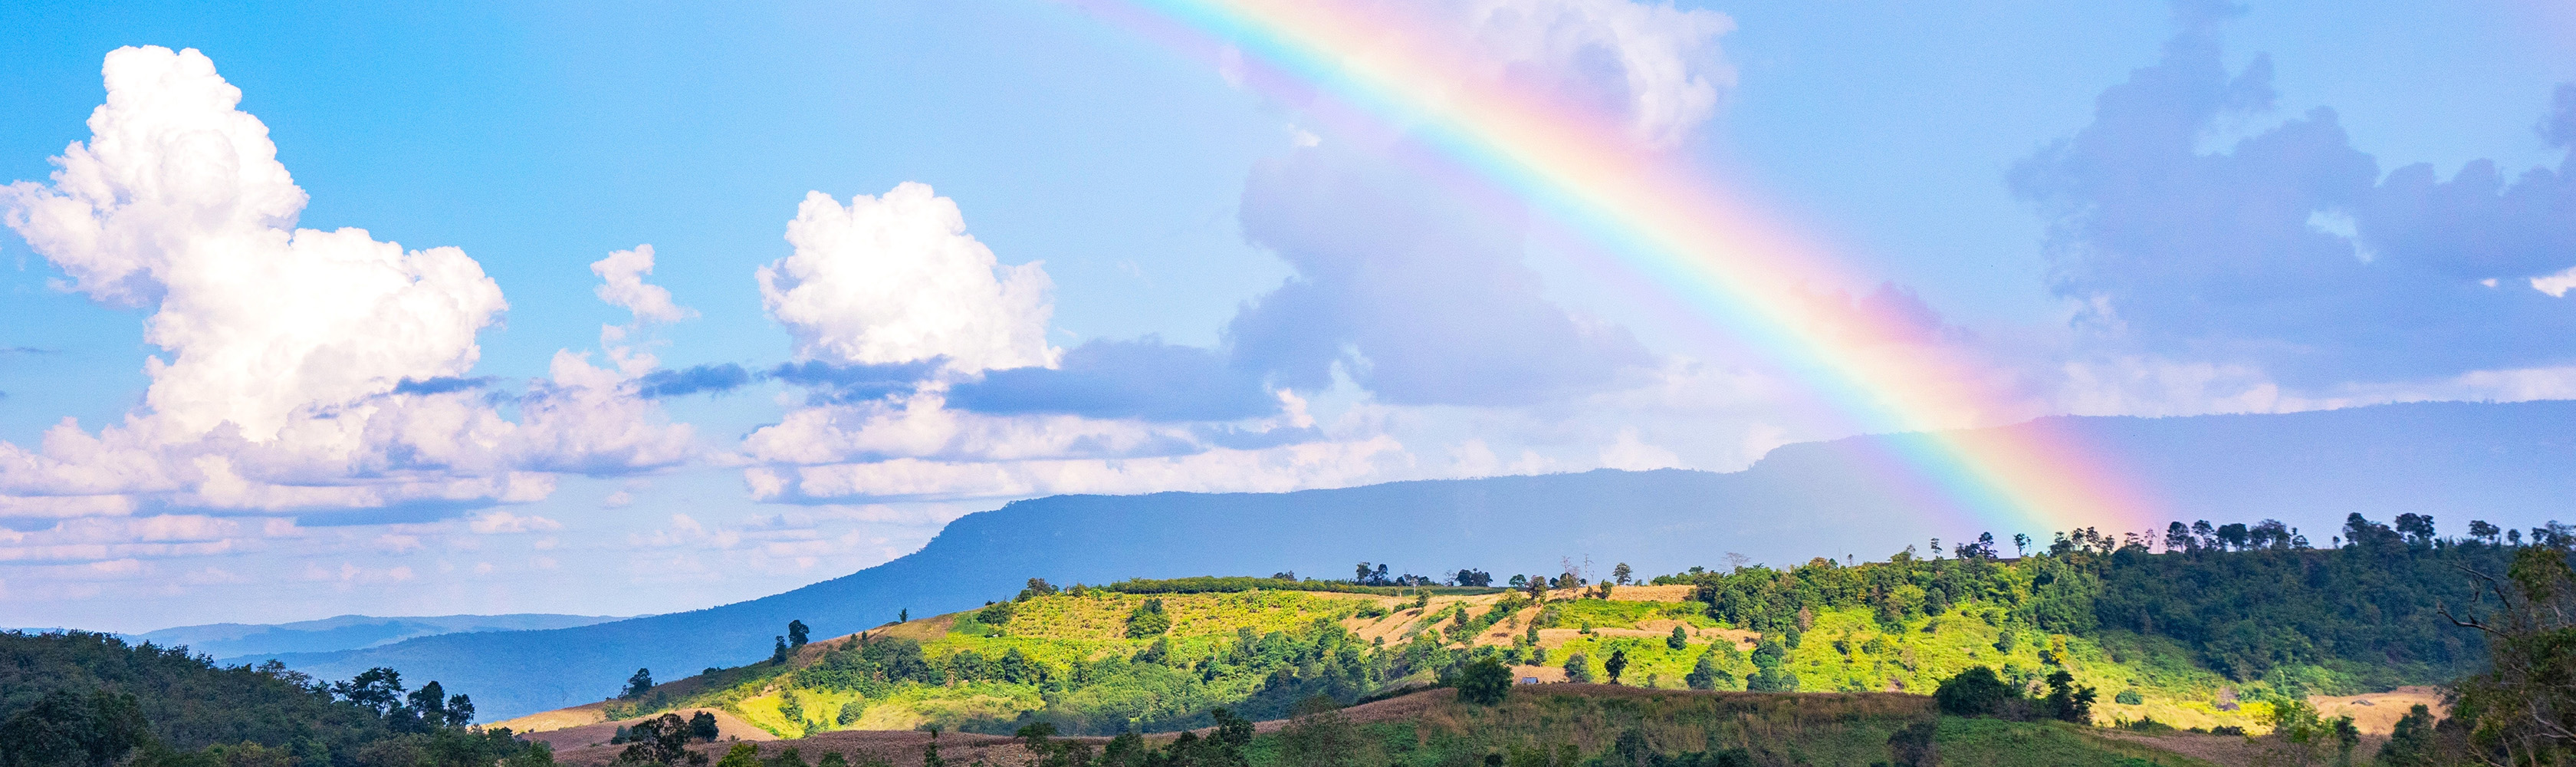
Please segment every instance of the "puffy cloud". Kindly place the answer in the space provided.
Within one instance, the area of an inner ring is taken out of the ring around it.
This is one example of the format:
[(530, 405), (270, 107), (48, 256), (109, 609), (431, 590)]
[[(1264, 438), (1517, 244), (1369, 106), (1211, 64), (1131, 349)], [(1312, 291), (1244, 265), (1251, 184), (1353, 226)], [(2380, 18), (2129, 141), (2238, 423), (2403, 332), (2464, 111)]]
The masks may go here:
[(1471, 55), (1487, 75), (1511, 84), (1515, 90), (1545, 92), (1560, 102), (1590, 103), (1603, 112), (1625, 118), (1638, 142), (1656, 146), (1677, 145), (1691, 129), (1714, 115), (1724, 91), (1735, 84), (1735, 71), (1722, 59), (1715, 40), (1734, 28), (1733, 20), (1716, 12), (1618, 0), (1466, 0), (1441, 3), (1388, 3), (1434, 17), (1430, 22), (1463, 31)]
[(694, 315), (694, 311), (675, 304), (666, 288), (644, 282), (643, 277), (650, 274), (654, 267), (654, 250), (650, 244), (642, 244), (632, 250), (614, 251), (607, 257), (590, 265), (591, 270), (604, 281), (594, 291), (605, 302), (630, 311), (636, 322), (675, 322)]
[[(610, 473), (667, 464), (688, 453), (688, 428), (666, 424), (620, 377), (564, 355), (520, 402), (521, 419), (505, 420), (470, 372), (480, 354), (474, 337), (506, 307), (497, 285), (460, 249), (407, 250), (354, 228), (323, 231), (294, 228), (305, 202), (258, 119), (235, 108), (241, 96), (200, 52), (121, 48), (104, 60), (107, 101), (90, 116), (91, 140), (68, 146), (48, 184), (18, 182), (0, 193), (0, 218), (71, 278), (70, 287), (101, 301), (153, 308), (144, 337), (167, 355), (147, 358), (144, 408), (93, 435), (69, 420), (47, 431), (38, 450), (0, 442), (0, 515), (46, 517), (147, 513), (178, 509), (285, 510), (403, 509), (432, 514), (541, 498), (553, 489), (552, 470)], [(617, 295), (653, 295), (640, 280), (650, 255), (629, 253), (603, 263)]]
[(846, 208), (820, 191), (808, 194), (786, 232), (794, 253), (757, 271), (765, 308), (793, 335), (799, 356), (840, 364), (889, 364), (945, 358), (948, 368), (961, 372), (1053, 364), (1058, 353), (1044, 341), (1052, 309), (1047, 294), (1053, 285), (1038, 262), (1003, 268), (989, 249), (967, 233), (959, 207), (924, 184), (905, 182), (880, 197), (856, 196)]
[[(1581, 114), (1624, 131), (1639, 145), (1663, 149), (1680, 143), (1691, 130), (1713, 116), (1736, 77), (1715, 41), (1735, 27), (1731, 19), (1716, 12), (1621, 0), (1319, 0), (1371, 21), (1373, 33), (1336, 49), (1339, 56), (1360, 60), (1392, 56), (1429, 61), (1411, 74), (1436, 80), (1419, 85), (1436, 91), (1489, 90), (1546, 102), (1543, 107), (1559, 114)], [(1269, 93), (1304, 94), (1304, 85), (1246, 64), (1232, 48), (1222, 54), (1218, 70), (1231, 83), (1257, 82)], [(1313, 144), (1313, 134), (1299, 134), (1299, 145)]]
[[(2490, 161), (2472, 162), (2446, 181), (2429, 165), (2410, 165), (2381, 177), (2377, 159), (2352, 147), (2331, 109), (2314, 109), (2214, 152), (2200, 148), (2217, 129), (2264, 115), (2274, 105), (2270, 61), (2259, 57), (2239, 73), (2223, 66), (2217, 28), (2225, 12), (2190, 5), (2184, 31), (2167, 44), (2162, 60), (2100, 94), (2093, 123), (2015, 167), (2012, 186), (2050, 220), (2047, 252), (2053, 290), (2083, 306), (2077, 323), (2098, 340), (2134, 344), (2136, 354), (2257, 367), (2292, 388), (2317, 389), (2356, 380), (2436, 380), (2475, 371), (2564, 364), (2571, 355), (2563, 340), (2576, 330), (2576, 304), (2548, 292), (2576, 262), (2576, 153), (2557, 170), (2533, 169), (2508, 180)], [(2576, 90), (2563, 88), (2542, 136), (2566, 147)]]
[(144, 337), (173, 355), (145, 363), (153, 382), (145, 400), (168, 429), (200, 435), (228, 422), (253, 443), (275, 440), (290, 421), (323, 408), (389, 392), (400, 381), (462, 375), (477, 361), (475, 334), (505, 307), (500, 291), (472, 259), (453, 247), (408, 252), (351, 227), (327, 232), (290, 228), (307, 199), (276, 159), (264, 125), (234, 107), (241, 96), (200, 53), (128, 47), (109, 54), (104, 69), (109, 99), (88, 121), (94, 137), (66, 148), (50, 187), (20, 181), (9, 188), (7, 223), (74, 280), (76, 288), (102, 300), (158, 306)]

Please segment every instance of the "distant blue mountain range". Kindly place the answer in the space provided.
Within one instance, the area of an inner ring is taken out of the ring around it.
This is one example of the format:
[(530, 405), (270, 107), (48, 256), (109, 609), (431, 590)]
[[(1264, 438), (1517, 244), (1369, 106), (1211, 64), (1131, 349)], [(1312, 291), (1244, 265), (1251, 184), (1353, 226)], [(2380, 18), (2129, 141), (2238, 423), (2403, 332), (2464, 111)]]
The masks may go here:
[[(1341, 578), (1363, 560), (1426, 575), (1468, 566), (1496, 573), (1555, 573), (1568, 558), (1604, 573), (1617, 561), (1649, 574), (1725, 564), (1729, 552), (1781, 566), (1820, 556), (1878, 558), (1936, 536), (1956, 542), (1989, 530), (2005, 541), (2019, 531), (2045, 541), (2050, 534), (1941, 504), (1893, 458), (1917, 435), (1890, 435), (1784, 446), (1740, 473), (1664, 470), (1411, 482), (1303, 492), (1049, 497), (961, 517), (918, 552), (860, 572), (768, 597), (713, 608), (557, 629), (436, 634), (350, 651), (277, 654), (289, 665), (324, 678), (343, 678), (375, 665), (470, 693), (491, 720), (603, 699), (639, 666), (667, 679), (763, 659), (788, 620), (802, 619), (822, 638), (880, 625), (906, 609), (917, 616), (962, 609), (1013, 594), (1027, 577), (1095, 584), (1124, 578), (1293, 572)], [(2516, 527), (2568, 515), (2576, 494), (2576, 401), (2510, 404), (2424, 403), (2293, 414), (2159, 418), (2059, 417), (2004, 428), (2047, 431), (2054, 442), (2102, 459), (2174, 519), (2226, 522), (2281, 518), (2324, 547), (2347, 512), (2384, 520), (2404, 512), (2433, 513), (2447, 535), (2462, 532), (2471, 517)]]
[(224, 623), (170, 628), (125, 636), (130, 641), (147, 641), (164, 646), (183, 646), (224, 661), (251, 656), (267, 656), (288, 653), (323, 653), (375, 647), (417, 637), (446, 634), (571, 628), (624, 619), (619, 616), (592, 616), (541, 614), (509, 614), (408, 617), (380, 617), (352, 615), (280, 624), (250, 624)]

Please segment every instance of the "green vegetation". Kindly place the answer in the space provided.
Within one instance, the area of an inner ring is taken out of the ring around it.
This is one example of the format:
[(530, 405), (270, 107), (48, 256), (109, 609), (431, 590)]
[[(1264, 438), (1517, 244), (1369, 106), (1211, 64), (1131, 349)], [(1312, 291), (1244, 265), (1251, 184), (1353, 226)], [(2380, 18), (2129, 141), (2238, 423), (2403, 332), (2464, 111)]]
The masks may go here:
[(0, 767), (232, 767), (238, 765), (410, 767), (434, 764), (487, 764), (505, 758), (518, 767), (552, 764), (545, 746), (520, 743), (506, 730), (468, 731), (475, 712), (468, 696), (448, 693), (435, 680), (410, 691), (392, 669), (373, 669), (345, 682), (325, 683), (276, 665), (221, 667), (184, 649), (130, 644), (110, 635), (81, 632), (34, 634), (0, 632)]
[[(1953, 710), (2006, 721), (1933, 724), (1919, 716), (1870, 734), (1873, 760), (1902, 762), (1945, 744), (2011, 736), (2127, 759), (2068, 725), (2134, 723), (2132, 730), (2309, 733), (2338, 744), (2333, 721), (2301, 719), (2305, 697), (2447, 681), (2480, 667), (2489, 641), (2442, 620), (2439, 605), (2474, 604), (2482, 592), (2465, 571), (2488, 572), (2558, 534), (2542, 529), (2529, 547), (2480, 525), (2471, 539), (2439, 539), (2425, 516), (2409, 515), (2394, 529), (2355, 517), (2327, 550), (2280, 524), (2174, 526), (2163, 539), (2073, 531), (2021, 559), (2001, 559), (1990, 536), (1927, 559), (1906, 551), (1883, 562), (1843, 565), (1822, 558), (1787, 570), (1757, 566), (1654, 577), (1653, 586), (1688, 585), (1688, 601), (1650, 601), (1572, 576), (1512, 576), (1521, 589), (1434, 587), (1366, 565), (1351, 582), (1217, 576), (1058, 588), (1036, 579), (1009, 601), (822, 644), (788, 662), (727, 669), (690, 687), (701, 692), (635, 701), (625, 713), (688, 705), (718, 706), (788, 738), (831, 729), (943, 728), (1003, 734), (1041, 723), (1073, 735), (1204, 727), (1217, 707), (1255, 718), (1283, 717), (1311, 698), (1346, 704), (1433, 685), (1457, 686), (1476, 705), (1508, 707), (1494, 691), (1532, 666), (1561, 666), (1570, 681), (1603, 681), (1634, 688), (1830, 693), (1927, 692), (1974, 669), (1975, 690)], [(1727, 759), (1725, 748), (1663, 748), (1667, 760)], [(1556, 767), (1555, 758), (1494, 752), (1525, 767)], [(1244, 752), (1255, 764), (1277, 755), (1256, 742)]]

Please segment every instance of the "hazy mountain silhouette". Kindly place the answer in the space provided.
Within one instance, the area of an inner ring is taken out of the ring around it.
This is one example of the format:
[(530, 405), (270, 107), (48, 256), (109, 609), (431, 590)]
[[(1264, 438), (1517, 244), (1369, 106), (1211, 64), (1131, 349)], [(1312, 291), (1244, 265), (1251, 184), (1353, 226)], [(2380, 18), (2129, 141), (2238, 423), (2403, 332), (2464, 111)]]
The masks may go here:
[[(777, 595), (719, 607), (554, 630), (443, 634), (351, 651), (279, 655), (293, 667), (330, 679), (382, 665), (471, 694), (490, 720), (600, 699), (641, 666), (666, 679), (763, 659), (789, 619), (803, 619), (820, 639), (879, 625), (907, 608), (916, 616), (963, 609), (1012, 595), (1027, 578), (1096, 583), (1126, 578), (1295, 571), (1309, 577), (1343, 578), (1362, 560), (1428, 576), (1471, 566), (1501, 575), (1558, 572), (1562, 558), (1590, 559), (1596, 575), (1621, 560), (1648, 574), (1724, 564), (1728, 551), (1778, 565), (1818, 556), (1883, 555), (1937, 536), (1953, 542), (1990, 530), (2002, 541), (2021, 531), (2045, 542), (2049, 533), (1943, 506), (1894, 459), (1911, 434), (1784, 446), (1741, 473), (1664, 470), (1411, 482), (1277, 494), (1166, 493), (1140, 496), (1061, 496), (1017, 502), (957, 519), (920, 551), (882, 565)], [(2460, 534), (2471, 517), (2523, 528), (2563, 513), (2576, 487), (2576, 401), (2511, 404), (2421, 403), (2282, 415), (2050, 418), (2005, 428), (2044, 431), (2070, 449), (2101, 455), (2178, 520), (2286, 520), (2322, 547), (2350, 511), (2383, 520), (2403, 512), (2432, 513), (2446, 535)]]
[(175, 627), (126, 636), (129, 641), (150, 642), (164, 646), (185, 646), (225, 662), (242, 656), (340, 651), (377, 646), (417, 637), (441, 634), (567, 628), (620, 620), (621, 616), (592, 616), (541, 614), (507, 614), (391, 617), (352, 615), (280, 624), (252, 624), (224, 623)]

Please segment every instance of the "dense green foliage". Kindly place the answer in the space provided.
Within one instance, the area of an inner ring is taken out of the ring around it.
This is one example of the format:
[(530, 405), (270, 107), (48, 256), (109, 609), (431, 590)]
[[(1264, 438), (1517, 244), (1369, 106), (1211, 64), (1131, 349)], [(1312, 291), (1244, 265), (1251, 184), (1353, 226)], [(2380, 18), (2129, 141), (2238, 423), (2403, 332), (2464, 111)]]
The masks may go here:
[[(2462, 570), (2498, 571), (2514, 548), (2487, 539), (2442, 539), (2430, 535), (2430, 518), (2408, 515), (2421, 534), (2404, 534), (2354, 516), (2338, 549), (2304, 549), (2305, 539), (2277, 523), (2211, 527), (2212, 539), (2112, 537), (2088, 529), (2058, 536), (2049, 549), (2012, 561), (1968, 544), (1953, 558), (1924, 559), (1904, 552), (1887, 561), (1846, 566), (1822, 558), (1785, 570), (1754, 566), (1725, 573), (1702, 571), (1659, 577), (1656, 584), (1693, 584), (1712, 618), (1767, 633), (1799, 629), (1826, 610), (1866, 608), (1886, 627), (1938, 616), (1969, 602), (1999, 607), (2003, 623), (2076, 636), (2101, 637), (2124, 632), (2172, 639), (2192, 651), (2195, 662), (2237, 681), (2265, 680), (2291, 698), (2322, 688), (2361, 688), (2444, 681), (2469, 671), (2485, 654), (2477, 634), (2458, 630), (2435, 614), (2438, 606), (2475, 599), (2476, 585)], [(2016, 632), (2003, 631), (1995, 649), (2012, 652)]]
[(144, 767), (293, 764), (303, 767), (490, 764), (492, 759), (517, 757), (523, 765), (548, 763), (542, 747), (517, 742), (506, 731), (468, 732), (461, 727), (472, 719), (472, 704), (464, 695), (449, 695), (435, 681), (409, 691), (391, 669), (378, 669), (340, 683), (320, 682), (277, 665), (221, 667), (184, 649), (128, 644), (115, 636), (83, 632), (33, 634), (0, 632), (0, 767), (94, 767), (133, 760)]

